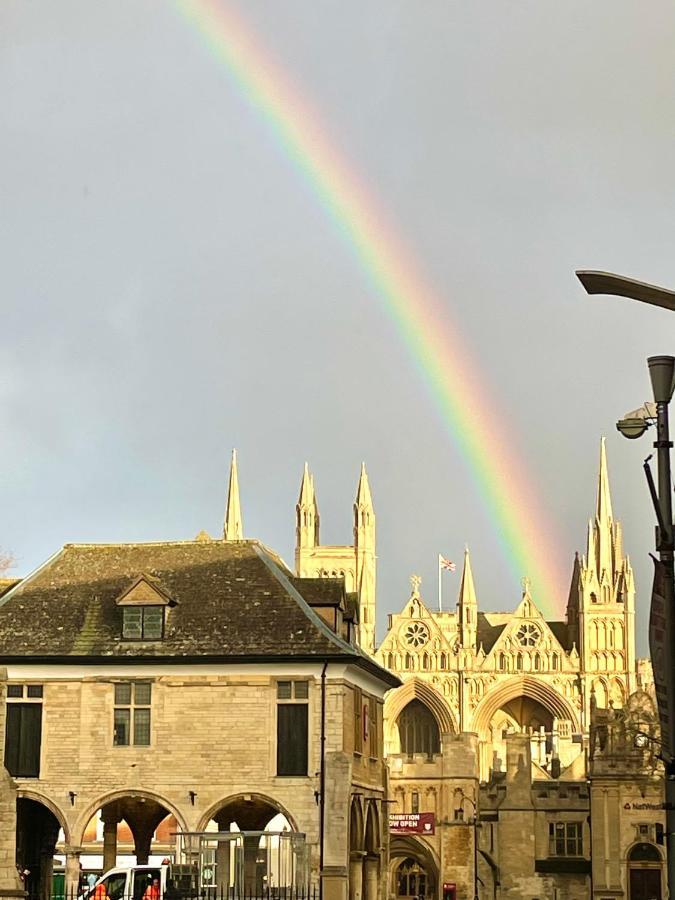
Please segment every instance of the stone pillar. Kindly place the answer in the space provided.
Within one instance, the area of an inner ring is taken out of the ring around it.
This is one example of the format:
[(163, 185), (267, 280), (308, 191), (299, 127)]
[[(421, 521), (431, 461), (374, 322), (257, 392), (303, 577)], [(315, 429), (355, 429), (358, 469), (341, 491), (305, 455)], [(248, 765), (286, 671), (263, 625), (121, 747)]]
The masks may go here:
[(363, 900), (363, 889), (364, 861), (365, 853), (362, 851), (352, 851), (350, 854), (349, 879), (349, 900)]
[(65, 892), (66, 898), (73, 898), (77, 897), (79, 892), (81, 871), (80, 862), (81, 847), (77, 847), (65, 846)]
[[(216, 863), (217, 891), (220, 896), (229, 896), (230, 887), (231, 850), (232, 842), (226, 838), (218, 842), (216, 853)], [(230, 833), (230, 827), (229, 814), (226, 819), (216, 819), (219, 832)]]
[[(16, 786), (0, 760), (0, 821), (3, 825), (0, 829), (0, 897), (5, 898), (25, 897), (25, 889), (16, 869), (16, 834), (17, 800)], [(0, 670), (0, 735), (5, 735), (6, 703), (6, 692), (7, 670), (3, 666)]]
[(117, 828), (118, 820), (116, 811), (108, 812), (106, 811), (102, 813), (103, 827), (103, 872), (115, 867), (117, 858)]
[(260, 839), (259, 835), (245, 836), (243, 840), (244, 866), (244, 893), (250, 895), (257, 895), (258, 888), (256, 878), (257, 869), (256, 864), (258, 853), (258, 846)]
[(363, 879), (363, 890), (364, 900), (377, 900), (378, 896), (380, 855), (367, 855), (364, 860)]

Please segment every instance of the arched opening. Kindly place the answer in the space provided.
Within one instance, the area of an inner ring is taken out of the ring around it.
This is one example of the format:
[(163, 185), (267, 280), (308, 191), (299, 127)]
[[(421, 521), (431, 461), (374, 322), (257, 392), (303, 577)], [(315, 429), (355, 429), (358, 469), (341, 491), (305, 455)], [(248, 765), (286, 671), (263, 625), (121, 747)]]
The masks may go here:
[(512, 678), (489, 691), (477, 708), (474, 719), (474, 728), (481, 738), (480, 765), (482, 779), (488, 778), (491, 768), (499, 769), (505, 762), (506, 752), (506, 733), (511, 732), (528, 733), (531, 737), (532, 760), (544, 769), (548, 769), (554, 754), (558, 755), (563, 766), (567, 766), (579, 753), (579, 747), (568, 740), (563, 741), (560, 733), (573, 734), (578, 726), (576, 713), (568, 700), (540, 679), (533, 676), (525, 675)]
[(390, 886), (389, 895), (404, 900), (411, 900), (411, 898), (435, 898), (438, 894), (438, 866), (434, 858), (430, 847), (422, 840), (410, 836), (392, 835), (390, 845)]
[(662, 858), (658, 849), (654, 844), (643, 842), (633, 846), (628, 856), (629, 882), (629, 897), (633, 900), (662, 900)]
[(437, 721), (433, 714), (425, 704), (418, 699), (412, 699), (404, 708), (398, 718), (397, 723), (399, 734), (401, 753), (411, 757), (416, 754), (425, 754), (428, 758), (432, 758), (434, 754), (440, 753), (440, 733)]
[(363, 900), (377, 900), (380, 875), (381, 855), (381, 843), (379, 822), (376, 801), (370, 800), (367, 805), (367, 810), (365, 834), (365, 852), (363, 878)]
[(48, 898), (52, 896), (54, 875), (54, 858), (57, 842), (65, 840), (61, 821), (47, 805), (36, 800), (20, 796), (17, 801), (16, 846), (16, 856), (17, 866), (22, 876), (24, 887), (30, 897), (39, 898)]
[[(181, 830), (172, 811), (160, 799), (149, 795), (139, 794), (117, 796), (108, 800), (90, 815), (83, 829), (81, 841), (85, 853), (102, 856), (102, 872), (121, 864), (132, 865), (158, 865), (164, 857), (176, 857), (175, 834)], [(82, 861), (84, 870), (87, 858)]]
[(228, 896), (268, 896), (306, 888), (309, 876), (309, 864), (308, 849), (303, 835), (298, 833), (288, 813), (275, 801), (261, 795), (247, 794), (232, 798), (218, 805), (209, 812), (198, 837), (198, 849), (202, 879), (201, 889), (211, 889)]
[(124, 800), (106, 804), (93, 814), (86, 825), (82, 834), (80, 859), (83, 880), (91, 887), (99, 876), (113, 866), (141, 864), (159, 865), (164, 858), (174, 859), (176, 855), (176, 834), (181, 830), (176, 817), (157, 801), (144, 799), (132, 805)]

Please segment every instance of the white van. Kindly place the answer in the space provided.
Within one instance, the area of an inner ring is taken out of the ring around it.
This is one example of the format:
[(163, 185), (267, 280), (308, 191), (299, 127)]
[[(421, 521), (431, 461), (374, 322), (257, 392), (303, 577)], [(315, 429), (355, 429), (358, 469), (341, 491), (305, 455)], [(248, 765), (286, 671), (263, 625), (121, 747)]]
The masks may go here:
[[(103, 874), (94, 885), (82, 894), (80, 900), (186, 900), (186, 898), (197, 898), (199, 894), (197, 866), (173, 864), (164, 864), (159, 866), (142, 865), (130, 867), (116, 867)], [(159, 889), (159, 896), (152, 885), (156, 882)]]

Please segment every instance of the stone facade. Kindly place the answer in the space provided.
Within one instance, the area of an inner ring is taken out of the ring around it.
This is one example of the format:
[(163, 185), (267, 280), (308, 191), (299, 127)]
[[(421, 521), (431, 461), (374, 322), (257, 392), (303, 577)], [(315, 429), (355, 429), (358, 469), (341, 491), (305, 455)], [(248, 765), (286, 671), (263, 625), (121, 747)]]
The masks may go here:
[[(49, 895), (55, 849), (65, 856), (66, 890), (77, 890), (83, 847), (102, 828), (103, 870), (116, 865), (119, 835), (126, 834), (138, 863), (146, 862), (156, 850), (155, 834), (162, 830), (162, 852), (181, 862), (207, 858), (205, 832), (225, 832), (241, 843), (220, 843), (208, 866), (216, 889), (255, 895), (267, 888), (301, 891), (322, 885), (325, 900), (383, 900), (389, 849), (386, 822), (387, 773), (383, 751), (383, 697), (399, 681), (357, 647), (358, 610), (342, 579), (297, 578), (276, 555), (257, 542), (243, 540), (234, 456), (223, 540), (213, 540), (202, 531), (195, 541), (124, 545), (67, 545), (27, 578), (9, 587), (0, 603), (0, 657), (7, 668), (9, 697), (1, 705), (8, 718), (4, 760), (15, 778), (0, 785), (4, 843), (0, 848), (0, 891), (17, 889), (14, 837), (16, 827), (16, 861), (29, 872), (26, 886), (32, 894)], [(272, 823), (280, 834), (260, 849), (260, 833)], [(290, 848), (285, 875), (279, 860), (281, 846)], [(167, 819), (177, 833), (167, 846)]]
[[(424, 872), (427, 896), (448, 897), (590, 898), (591, 894), (588, 758), (592, 716), (601, 710), (620, 709), (639, 687), (651, 691), (651, 666), (635, 656), (635, 586), (630, 562), (623, 549), (621, 525), (613, 515), (605, 445), (602, 441), (594, 518), (589, 522), (585, 554), (574, 558), (566, 619), (554, 622), (543, 617), (525, 577), (520, 601), (512, 613), (481, 612), (470, 557), (466, 550), (456, 610), (437, 612), (422, 598), (419, 579), (413, 576), (411, 596), (400, 613), (389, 616), (387, 632), (375, 655), (382, 665), (397, 673), (405, 684), (387, 695), (385, 706), (385, 751), (389, 761), (393, 810), (435, 814), (436, 835), (391, 835), (390, 896), (405, 897), (413, 862)], [(595, 822), (593, 846), (608, 829), (610, 820)], [(630, 771), (625, 777), (632, 790), (640, 792)], [(468, 748), (473, 743), (475, 754), (458, 753), (458, 746)], [(474, 854), (478, 856), (478, 883), (475, 879)], [(569, 835), (569, 844), (562, 845), (561, 834)], [(394, 857), (398, 847), (406, 857)]]

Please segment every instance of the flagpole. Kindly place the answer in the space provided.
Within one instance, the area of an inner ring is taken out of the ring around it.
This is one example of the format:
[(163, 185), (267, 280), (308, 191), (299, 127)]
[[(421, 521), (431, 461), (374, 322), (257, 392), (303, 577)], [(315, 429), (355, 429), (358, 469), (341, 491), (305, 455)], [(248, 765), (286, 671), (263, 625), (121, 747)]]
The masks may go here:
[(442, 610), (442, 574), (441, 559), (441, 555), (439, 552), (438, 557), (438, 604), (439, 612), (443, 611)]

